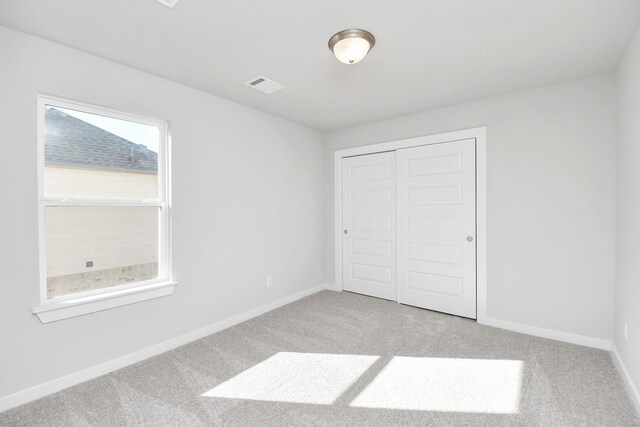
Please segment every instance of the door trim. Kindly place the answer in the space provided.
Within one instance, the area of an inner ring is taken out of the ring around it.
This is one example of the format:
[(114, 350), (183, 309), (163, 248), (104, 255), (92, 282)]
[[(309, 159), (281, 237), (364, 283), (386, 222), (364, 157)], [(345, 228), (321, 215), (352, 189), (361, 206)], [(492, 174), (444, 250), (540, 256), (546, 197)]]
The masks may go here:
[(342, 232), (343, 228), (342, 219), (342, 158), (376, 153), (420, 146), (450, 142), (467, 139), (476, 139), (476, 145), (476, 291), (477, 321), (482, 324), (487, 318), (487, 226), (486, 205), (487, 183), (486, 146), (486, 127), (479, 127), (469, 129), (379, 143), (334, 151), (334, 242), (335, 264), (335, 283), (333, 289), (339, 291), (343, 291), (343, 263)]

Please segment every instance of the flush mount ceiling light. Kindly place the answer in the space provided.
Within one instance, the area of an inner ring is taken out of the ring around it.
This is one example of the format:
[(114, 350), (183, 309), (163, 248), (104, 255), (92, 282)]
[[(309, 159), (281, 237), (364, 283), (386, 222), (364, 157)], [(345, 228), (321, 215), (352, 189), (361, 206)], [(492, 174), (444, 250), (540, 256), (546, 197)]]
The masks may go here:
[(158, 2), (170, 8), (172, 8), (177, 4), (179, 0), (155, 0)]
[(328, 42), (329, 48), (334, 54), (338, 60), (346, 64), (355, 64), (362, 60), (373, 47), (375, 43), (375, 38), (370, 32), (359, 29), (348, 29), (339, 32), (332, 36)]

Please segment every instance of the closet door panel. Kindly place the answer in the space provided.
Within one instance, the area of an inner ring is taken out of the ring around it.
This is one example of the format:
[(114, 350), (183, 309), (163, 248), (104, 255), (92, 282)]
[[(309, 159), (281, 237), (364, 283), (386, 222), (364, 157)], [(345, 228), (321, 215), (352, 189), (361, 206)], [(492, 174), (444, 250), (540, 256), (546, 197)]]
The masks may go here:
[(396, 264), (395, 193), (396, 189), (395, 152), (389, 152), (352, 157), (343, 159), (343, 286), (345, 290), (391, 300), (396, 300)]
[(397, 279), (398, 302), (470, 318), (476, 318), (476, 204), (475, 139), (465, 140), (403, 149), (396, 151), (397, 167)]

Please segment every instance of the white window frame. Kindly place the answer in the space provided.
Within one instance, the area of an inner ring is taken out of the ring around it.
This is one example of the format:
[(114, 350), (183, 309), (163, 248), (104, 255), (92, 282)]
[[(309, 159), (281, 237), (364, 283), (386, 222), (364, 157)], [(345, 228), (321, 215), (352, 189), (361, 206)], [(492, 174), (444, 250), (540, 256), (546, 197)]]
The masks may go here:
[[(138, 302), (171, 294), (177, 284), (172, 278), (171, 267), (171, 237), (170, 138), (167, 122), (68, 99), (40, 94), (38, 98), (38, 124), (37, 128), (39, 225), (39, 237), (40, 305), (33, 308), (33, 312), (45, 323)], [(152, 199), (46, 197), (44, 192), (45, 148), (45, 105), (54, 106), (114, 118), (159, 128), (158, 169), (158, 198)], [(159, 207), (159, 230), (158, 277), (154, 279), (125, 284), (51, 298), (47, 297), (46, 243), (46, 210), (50, 207)]]

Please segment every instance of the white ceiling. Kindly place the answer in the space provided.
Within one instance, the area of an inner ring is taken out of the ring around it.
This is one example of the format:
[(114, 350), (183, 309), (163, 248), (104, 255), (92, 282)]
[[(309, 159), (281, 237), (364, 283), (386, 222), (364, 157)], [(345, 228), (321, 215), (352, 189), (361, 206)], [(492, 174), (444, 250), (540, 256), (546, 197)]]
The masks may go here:
[[(333, 129), (610, 71), (616, 66), (640, 21), (640, 0), (323, 0), (181, 0), (172, 10), (152, 0), (1, 0), (0, 23), (146, 71), (279, 116), (323, 130)], [(327, 48), (328, 39), (337, 31), (355, 26), (373, 32), (378, 43), (366, 59), (352, 67), (338, 62)], [(242, 83), (260, 74), (286, 85), (286, 89), (269, 96), (249, 88)]]

